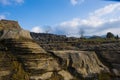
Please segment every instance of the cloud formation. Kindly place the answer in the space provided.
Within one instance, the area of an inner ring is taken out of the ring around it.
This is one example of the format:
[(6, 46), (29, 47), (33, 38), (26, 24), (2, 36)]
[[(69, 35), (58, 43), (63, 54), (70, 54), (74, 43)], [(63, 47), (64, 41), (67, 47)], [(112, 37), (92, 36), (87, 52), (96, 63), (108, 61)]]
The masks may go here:
[[(120, 14), (119, 16), (120, 12), (120, 3), (115, 3), (117, 4), (110, 4), (102, 8), (96, 10), (88, 14), (88, 17), (84, 19), (76, 18), (73, 19), (68, 21), (65, 21), (51, 27), (51, 32), (56, 34), (60, 34), (64, 35), (62, 34), (69, 36), (80, 37), (80, 31), (82, 30), (86, 33), (83, 35), (87, 36), (98, 35), (104, 35), (108, 32), (111, 32), (115, 34), (116, 35), (118, 34), (120, 37)], [(34, 32), (43, 32), (45, 31), (44, 28), (42, 29), (39, 27), (35, 27), (31, 30)]]
[(78, 2), (77, 0), (70, 0), (72, 5), (76, 5)]
[(89, 13), (87, 18), (85, 19), (75, 18), (69, 21), (65, 21), (55, 26), (53, 32), (56, 33), (65, 34), (69, 36), (74, 36), (78, 37), (80, 33), (79, 31), (81, 30), (81, 29), (85, 31), (85, 35), (104, 35), (108, 32), (112, 32), (112, 33), (120, 35), (120, 15), (119, 17), (120, 11), (120, 3), (115, 3), (117, 4), (110, 4), (102, 8), (98, 9), (91, 13)]
[(16, 4), (20, 4), (24, 2), (24, 0), (0, 0), (0, 4), (5, 5), (9, 5)]
[(83, 0), (70, 0), (71, 4), (74, 6), (78, 4), (80, 4), (85, 1)]
[(5, 15), (0, 15), (0, 20), (3, 19), (7, 18), (6, 17)]
[(31, 31), (34, 32), (39, 33), (43, 33), (44, 31), (40, 26), (36, 26), (32, 28)]

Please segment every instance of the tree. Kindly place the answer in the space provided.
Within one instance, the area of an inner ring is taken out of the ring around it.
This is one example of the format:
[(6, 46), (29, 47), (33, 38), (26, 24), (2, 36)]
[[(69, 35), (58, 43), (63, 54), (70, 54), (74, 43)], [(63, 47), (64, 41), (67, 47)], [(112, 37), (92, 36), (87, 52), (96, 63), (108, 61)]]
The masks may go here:
[(115, 37), (113, 33), (109, 32), (108, 32), (106, 36), (106, 38), (110, 39), (114, 39)]
[(49, 33), (52, 29), (51, 30), (51, 26), (47, 26), (49, 25), (45, 26), (46, 28), (45, 33)]
[(119, 38), (118, 34), (116, 37), (115, 35), (115, 39), (118, 40)]
[(79, 32), (81, 38), (84, 38), (84, 33), (85, 33), (84, 29), (80, 29)]

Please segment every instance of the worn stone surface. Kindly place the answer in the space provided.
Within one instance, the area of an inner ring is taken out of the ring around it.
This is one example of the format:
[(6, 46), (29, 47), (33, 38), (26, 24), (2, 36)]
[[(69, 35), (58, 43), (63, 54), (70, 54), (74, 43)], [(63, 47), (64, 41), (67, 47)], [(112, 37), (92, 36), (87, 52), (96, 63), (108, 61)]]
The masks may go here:
[(0, 30), (7, 30), (12, 29), (16, 29), (20, 30), (21, 28), (17, 21), (9, 20), (0, 20)]
[(52, 74), (52, 72), (48, 72), (41, 75), (37, 76), (31, 76), (30, 79), (41, 80), (43, 80), (50, 79), (50, 78)]
[(69, 80), (73, 79), (73, 76), (67, 71), (63, 70), (57, 73), (61, 75), (64, 77), (64, 80)]
[[(104, 71), (109, 71), (107, 67), (102, 64), (97, 57), (95, 53), (96, 52), (86, 51), (77, 51), (73, 50), (59, 51), (49, 51), (47, 52), (39, 46), (36, 42), (29, 40), (27, 42), (23, 40), (9, 39), (5, 39), (7, 40), (3, 40), (3, 43), (8, 49), (10, 51), (16, 56), (23, 65), (26, 72), (30, 73), (29, 75), (31, 80), (32, 79), (34, 78), (36, 80), (40, 79), (43, 80), (48, 79), (52, 79), (52, 77), (56, 77), (60, 79), (61, 78), (65, 80), (69, 79), (68, 80), (76, 78), (78, 79), (84, 77), (88, 76), (92, 76), (91, 74), (101, 73), (99, 72)], [(56, 71), (56, 73), (53, 73), (52, 72)], [(50, 76), (51, 74), (53, 75), (51, 76)], [(75, 75), (77, 74), (78, 76)], [(67, 75), (66, 77), (64, 76)], [(50, 71), (51, 73), (49, 73)], [(48, 75), (46, 75), (47, 73)]]
[(45, 34), (30, 33), (29, 31), (26, 31), (20, 28), (17, 22), (13, 21), (1, 20), (3, 21), (0, 21), (0, 49), (0, 80), (84, 80), (84, 78), (87, 80), (95, 79), (99, 79), (102, 80), (101, 75), (104, 71), (105, 76), (105, 78), (103, 74), (102, 77), (104, 77), (104, 80), (110, 80), (111, 76), (115, 76), (119, 77), (120, 75), (120, 64), (119, 60), (120, 56), (119, 53), (120, 47), (120, 43), (115, 44), (115, 43), (100, 44), (88, 45), (80, 43), (78, 39), (73, 38), (69, 38), (63, 35)]
[(86, 76), (96, 73), (100, 73), (102, 71), (109, 71), (107, 67), (102, 64), (99, 60), (96, 54), (94, 53), (96, 52), (86, 51), (77, 51), (71, 50), (67, 51), (68, 50), (64, 51), (53, 51), (54, 54), (62, 59), (66, 61), (67, 62), (62, 64), (67, 64), (68, 69), (70, 67), (75, 69), (76, 71), (84, 76)]
[(9, 38), (16, 39), (24, 39), (22, 38), (32, 39), (30, 35), (30, 32), (22, 29), (18, 30), (19, 29), (15, 29), (13, 30), (2, 30), (1, 32), (0, 39), (11, 39)]
[(118, 42), (119, 43), (115, 43), (103, 44), (97, 47), (96, 48), (96, 52), (99, 58), (105, 65), (109, 66), (110, 70), (111, 68), (112, 73), (113, 73), (118, 76), (120, 76), (120, 43)]

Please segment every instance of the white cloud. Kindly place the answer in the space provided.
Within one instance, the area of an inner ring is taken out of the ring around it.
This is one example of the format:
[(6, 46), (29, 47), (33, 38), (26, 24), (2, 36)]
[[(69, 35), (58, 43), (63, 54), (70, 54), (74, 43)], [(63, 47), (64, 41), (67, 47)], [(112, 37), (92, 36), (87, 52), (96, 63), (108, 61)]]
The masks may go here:
[(0, 15), (0, 20), (3, 19), (7, 18), (6, 17), (5, 15)]
[(24, 2), (24, 0), (0, 0), (0, 4), (5, 5), (18, 4), (20, 4)]
[(80, 4), (85, 1), (83, 0), (70, 0), (71, 4), (74, 5)]
[(120, 14), (119, 16), (120, 12), (120, 3), (115, 3), (117, 4), (111, 4), (104, 7), (96, 10), (93, 12), (89, 14), (88, 13), (88, 18), (84, 19), (77, 18), (71, 19), (73, 20), (63, 22), (57, 25), (54, 30), (54, 33), (58, 33), (58, 32), (62, 34), (67, 34), (71, 36), (78, 36), (79, 34), (80, 29), (86, 30), (85, 31), (85, 35), (103, 35), (110, 31), (114, 33), (115, 34), (116, 34), (120, 35)]
[(38, 26), (36, 26), (32, 28), (31, 31), (33, 32), (40, 33), (44, 32), (44, 30)]
[(72, 5), (75, 5), (79, 2), (77, 0), (71, 0)]
[(111, 4), (107, 6), (106, 6), (103, 8), (97, 10), (92, 13), (91, 12), (91, 16), (94, 16), (99, 17), (103, 16), (107, 14), (113, 13), (115, 11), (116, 12), (120, 10), (120, 3), (116, 3), (118, 4)]

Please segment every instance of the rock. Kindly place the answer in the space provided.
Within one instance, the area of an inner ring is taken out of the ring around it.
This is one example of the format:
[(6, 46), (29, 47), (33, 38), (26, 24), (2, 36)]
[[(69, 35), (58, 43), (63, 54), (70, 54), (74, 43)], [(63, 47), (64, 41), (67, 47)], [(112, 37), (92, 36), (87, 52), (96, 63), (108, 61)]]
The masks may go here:
[(73, 76), (68, 72), (64, 70), (60, 71), (57, 73), (64, 77), (64, 80), (69, 80), (73, 79)]
[(109, 72), (109, 69), (100, 62), (102, 61), (100, 61), (95, 53), (96, 52), (90, 51), (77, 51), (71, 50), (67, 51), (68, 50), (64, 51), (53, 51), (54, 54), (62, 59), (66, 61), (67, 62), (63, 64), (67, 64), (67, 67), (70, 68), (74, 68), (78, 73), (83, 75), (84, 76), (88, 76), (92, 74), (101, 73), (99, 72), (104, 71)]
[[(104, 77), (104, 73), (106, 75), (109, 80), (110, 78), (108, 74), (112, 74), (113, 72), (116, 76), (120, 76), (120, 64), (119, 57), (120, 57), (119, 53), (120, 47), (120, 43), (114, 44), (116, 43), (108, 44), (97, 44), (91, 45), (92, 43), (88, 45), (86, 44), (88, 43), (82, 44), (81, 41), (80, 43), (78, 38), (72, 38), (74, 37), (69, 38), (63, 35), (58, 35), (41, 33), (37, 34), (35, 33), (31, 33), (28, 31), (24, 30), (20, 27), (16, 21), (1, 20), (0, 23), (0, 80), (51, 80), (77, 80), (90, 79), (95, 79), (102, 78)], [(101, 74), (104, 72), (103, 76)]]
[[(20, 39), (20, 42), (17, 38), (17, 40), (13, 39), (5, 39), (7, 40), (3, 41), (3, 44), (6, 45), (9, 50), (13, 52), (11, 53), (15, 53), (14, 54), (20, 61), (23, 65), (25, 69), (26, 72), (30, 73), (30, 77), (33, 79), (34, 78), (36, 78), (36, 80), (39, 78), (41, 78), (41, 79), (45, 77), (46, 76), (42, 74), (44, 74), (48, 72), (51, 72), (55, 70), (60, 70), (61, 68), (59, 66), (58, 62), (44, 50), (40, 47), (37, 43), (30, 40), (27, 40), (27, 42), (22, 40), (22, 42)], [(41, 76), (42, 75), (42, 78)]]
[(19, 29), (21, 30), (15, 29), (13, 30), (4, 30), (0, 31), (1, 33), (0, 39), (12, 39), (10, 38), (15, 39), (26, 39), (24, 38), (28, 39), (32, 39), (30, 35), (30, 32), (25, 30)]
[[(13, 39), (5, 39), (2, 44), (4, 44), (15, 56), (24, 67), (25, 71), (26, 72), (30, 74), (30, 79), (34, 79), (36, 80), (40, 79), (42, 80), (46, 79), (50, 77), (50, 79), (54, 78), (55, 77), (59, 79), (65, 78), (64, 79), (64, 80), (68, 80), (72, 79), (77, 78), (79, 79), (83, 77), (83, 76), (86, 77), (92, 74), (96, 74), (102, 72), (100, 71), (104, 71), (108, 72), (109, 71), (107, 67), (102, 64), (97, 57), (95, 53), (96, 52), (90, 51), (77, 51), (73, 50), (57, 51), (49, 51), (47, 52), (39, 46), (36, 42), (29, 40), (27, 40), (27, 42), (23, 40)], [(48, 72), (54, 72), (52, 73), (54, 74), (50, 73)], [(45, 75), (48, 74), (50, 74), (49, 75)], [(51, 76), (50, 76), (51, 74), (53, 75)]]
[(52, 74), (52, 72), (48, 72), (41, 75), (37, 76), (32, 76), (29, 78), (36, 80), (43, 80), (50, 79), (50, 78)]
[(1, 40), (0, 43), (0, 80), (19, 80), (17, 79), (21, 80), (25, 79), (23, 80), (28, 80), (29, 79), (27, 74), (24, 70), (22, 65), (20, 64), (23, 64), (18, 62), (20, 61), (16, 60), (16, 57), (9, 51), (8, 50), (4, 45), (1, 45)]
[(0, 39), (10, 39), (11, 38), (18, 39), (22, 38), (23, 40), (23, 38), (32, 39), (29, 31), (25, 30), (23, 30), (20, 26), (17, 21), (5, 20), (0, 20)]
[(112, 69), (112, 70), (116, 76), (119, 76), (120, 74), (120, 72), (116, 69)]
[(7, 20), (0, 20), (0, 30), (10, 30), (11, 28), (11, 30), (15, 29), (20, 30), (21, 28), (18, 23), (17, 21)]
[(119, 42), (117, 43), (112, 43), (102, 44), (97, 47), (96, 46), (96, 51), (97, 55), (104, 65), (108, 66), (112, 72), (110, 72), (115, 74), (113, 75), (120, 76), (120, 59), (119, 61), (120, 55), (120, 50), (119, 52), (120, 48), (120, 43)]

